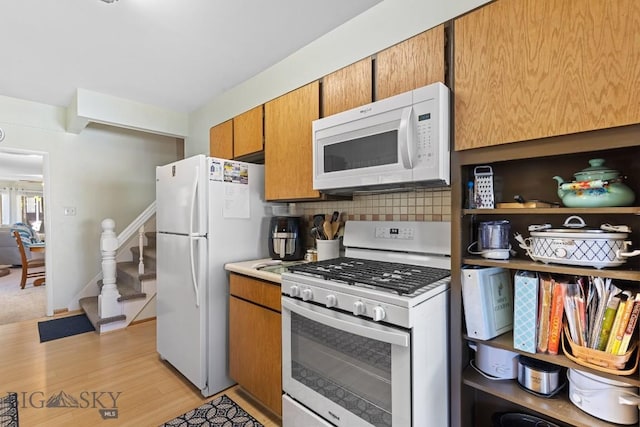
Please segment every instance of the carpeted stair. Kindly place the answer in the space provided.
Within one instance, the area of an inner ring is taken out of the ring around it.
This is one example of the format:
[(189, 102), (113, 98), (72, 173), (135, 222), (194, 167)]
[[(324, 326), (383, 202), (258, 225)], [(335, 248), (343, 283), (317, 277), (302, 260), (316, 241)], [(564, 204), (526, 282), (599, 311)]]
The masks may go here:
[[(139, 248), (136, 246), (131, 248), (132, 261), (120, 262), (116, 264), (117, 286), (120, 296), (117, 301), (124, 303), (129, 300), (147, 299), (147, 294), (144, 290), (143, 285), (145, 281), (155, 280), (156, 274), (156, 236), (155, 231), (144, 233), (148, 244), (143, 247), (143, 254), (145, 270), (145, 274), (138, 274), (139, 254)], [(100, 318), (98, 314), (98, 296), (92, 296), (79, 299), (80, 306), (96, 329), (99, 333), (102, 326), (110, 323), (123, 321), (127, 320), (125, 315), (121, 315), (107, 318)], [(101, 279), (96, 284), (101, 289), (103, 284)]]

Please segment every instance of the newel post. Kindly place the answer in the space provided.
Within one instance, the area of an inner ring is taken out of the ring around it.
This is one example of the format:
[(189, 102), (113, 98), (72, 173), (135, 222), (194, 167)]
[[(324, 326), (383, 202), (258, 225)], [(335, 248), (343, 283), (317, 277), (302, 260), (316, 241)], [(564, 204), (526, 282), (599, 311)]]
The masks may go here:
[(116, 284), (116, 253), (118, 246), (117, 236), (115, 232), (115, 222), (111, 219), (107, 218), (102, 221), (101, 225), (103, 229), (100, 240), (100, 245), (102, 257), (102, 265), (103, 285), (98, 300), (98, 310), (100, 318), (106, 318), (116, 316), (122, 314), (120, 305), (117, 300), (120, 296)]

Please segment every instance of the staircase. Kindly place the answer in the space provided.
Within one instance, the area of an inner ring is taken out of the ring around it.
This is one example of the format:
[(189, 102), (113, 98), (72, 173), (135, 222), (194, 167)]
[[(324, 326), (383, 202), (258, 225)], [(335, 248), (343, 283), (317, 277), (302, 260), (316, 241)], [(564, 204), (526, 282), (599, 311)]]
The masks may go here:
[[(142, 248), (144, 268), (144, 273), (139, 274), (140, 254), (140, 246), (130, 247), (132, 261), (121, 261), (115, 263), (116, 285), (118, 294), (115, 312), (111, 312), (109, 316), (100, 317), (100, 295), (84, 297), (79, 299), (80, 308), (84, 311), (98, 333), (102, 333), (127, 327), (134, 320), (144, 320), (143, 313), (148, 304), (155, 304), (156, 284), (156, 235), (153, 231), (144, 233), (146, 243)], [(103, 280), (98, 280), (96, 284), (98, 293), (102, 295)], [(155, 308), (152, 312), (151, 318), (155, 316)]]

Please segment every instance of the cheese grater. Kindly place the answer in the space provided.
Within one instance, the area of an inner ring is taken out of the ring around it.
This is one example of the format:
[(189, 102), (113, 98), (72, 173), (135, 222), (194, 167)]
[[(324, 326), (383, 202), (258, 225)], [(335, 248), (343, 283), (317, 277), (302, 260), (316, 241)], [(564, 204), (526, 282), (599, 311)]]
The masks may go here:
[(494, 209), (493, 173), (491, 166), (478, 166), (474, 168), (475, 186), (474, 196), (476, 208), (481, 209)]

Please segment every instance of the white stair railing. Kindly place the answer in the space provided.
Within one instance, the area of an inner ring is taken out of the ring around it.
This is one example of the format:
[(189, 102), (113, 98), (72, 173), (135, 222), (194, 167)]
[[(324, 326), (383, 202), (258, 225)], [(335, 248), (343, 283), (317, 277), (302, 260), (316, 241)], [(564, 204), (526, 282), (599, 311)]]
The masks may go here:
[(117, 300), (121, 296), (118, 291), (116, 281), (116, 258), (118, 249), (134, 236), (136, 229), (138, 234), (138, 245), (140, 250), (140, 254), (138, 270), (140, 275), (144, 273), (143, 250), (144, 243), (145, 223), (155, 214), (156, 206), (155, 200), (118, 236), (115, 232), (115, 221), (109, 218), (104, 219), (101, 223), (102, 231), (100, 242), (100, 246), (102, 257), (102, 278), (103, 284), (100, 295), (98, 297), (98, 314), (100, 318), (105, 318), (123, 315), (122, 306)]

